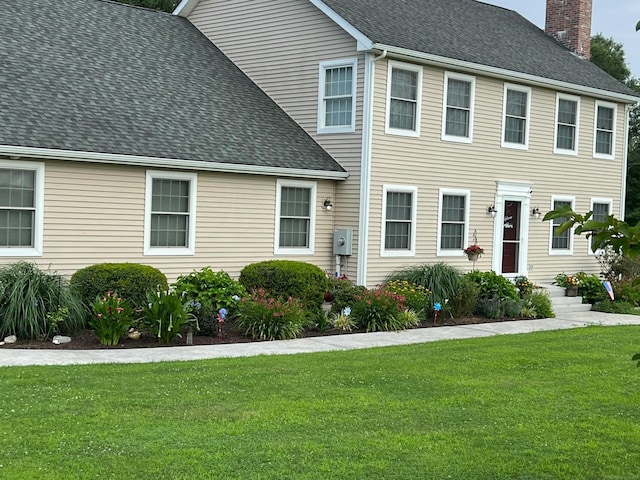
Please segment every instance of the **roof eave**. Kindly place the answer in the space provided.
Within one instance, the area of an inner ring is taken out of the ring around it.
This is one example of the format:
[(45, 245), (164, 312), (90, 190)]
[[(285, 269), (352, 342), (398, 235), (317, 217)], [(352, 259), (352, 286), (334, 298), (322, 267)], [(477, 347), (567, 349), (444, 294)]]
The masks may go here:
[(76, 151), (5, 145), (0, 145), (0, 155), (22, 158), (34, 158), (46, 160), (59, 160), (97, 163), (116, 164), (147, 167), (205, 171), (273, 176), (317, 179), (328, 180), (345, 180), (349, 176), (348, 172), (329, 171), (240, 164), (234, 164), (177, 159), (91, 152)]
[[(336, 12), (328, 6), (321, 0), (308, 0), (315, 6), (332, 20), (346, 32), (354, 38), (357, 42), (358, 50), (363, 51), (374, 49), (374, 42), (356, 28)], [(189, 0), (182, 0), (187, 1)]]
[(455, 69), (472, 73), (479, 72), (492, 77), (514, 80), (532, 85), (557, 89), (569, 92), (580, 92), (588, 95), (630, 104), (640, 104), (640, 98), (635, 96), (575, 84), (500, 68), (426, 53), (385, 44), (375, 43), (372, 50), (379, 51), (386, 51), (390, 54), (408, 59), (416, 59), (428, 64)]

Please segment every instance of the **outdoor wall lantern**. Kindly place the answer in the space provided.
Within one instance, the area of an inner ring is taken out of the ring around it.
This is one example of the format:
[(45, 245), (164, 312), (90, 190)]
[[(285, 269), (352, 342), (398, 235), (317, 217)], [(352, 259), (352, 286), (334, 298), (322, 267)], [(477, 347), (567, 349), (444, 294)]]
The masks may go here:
[(537, 206), (532, 209), (532, 215), (535, 219), (539, 219), (541, 217), (541, 213), (540, 209)]
[(333, 206), (331, 199), (328, 197), (324, 200), (323, 204), (323, 208), (329, 211), (332, 210)]
[(490, 205), (487, 209), (487, 214), (488, 214), (493, 218), (495, 218), (497, 211), (495, 207), (495, 205)]

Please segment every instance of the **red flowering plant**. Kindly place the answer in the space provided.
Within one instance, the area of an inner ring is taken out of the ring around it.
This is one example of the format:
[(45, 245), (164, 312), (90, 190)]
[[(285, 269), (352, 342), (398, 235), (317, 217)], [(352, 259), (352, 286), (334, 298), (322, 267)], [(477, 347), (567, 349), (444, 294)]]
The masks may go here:
[(484, 250), (479, 245), (475, 244), (473, 244), (464, 249), (463, 251), (467, 256), (476, 255), (480, 255), (484, 253)]
[(405, 309), (405, 296), (389, 291), (383, 288), (372, 290), (368, 290), (356, 296), (351, 313), (358, 327), (364, 328), (368, 331), (388, 331), (406, 328), (402, 323), (401, 316)]
[(307, 322), (302, 304), (298, 299), (291, 297), (284, 299), (271, 297), (264, 289), (260, 288), (254, 292), (247, 298), (243, 298), (238, 305), (238, 315), (235, 321), (236, 327), (246, 335), (255, 339), (268, 340), (288, 339), (300, 336)]
[(103, 296), (98, 296), (92, 305), (93, 314), (89, 322), (89, 326), (93, 329), (101, 344), (109, 346), (117, 345), (121, 336), (125, 334), (133, 323), (133, 309), (128, 301), (120, 297), (114, 292), (108, 292)]

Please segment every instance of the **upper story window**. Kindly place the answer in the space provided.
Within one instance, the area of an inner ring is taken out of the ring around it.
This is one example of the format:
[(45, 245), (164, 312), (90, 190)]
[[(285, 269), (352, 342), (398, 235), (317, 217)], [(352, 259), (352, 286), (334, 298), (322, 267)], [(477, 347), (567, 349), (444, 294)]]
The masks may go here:
[[(605, 199), (595, 198), (591, 200), (592, 220), (600, 222), (605, 222), (610, 214), (611, 216), (612, 203), (613, 203), (611, 199)], [(593, 237), (590, 237), (589, 246), (589, 253), (595, 254), (598, 250)]]
[(357, 73), (357, 59), (348, 59), (320, 63), (319, 78), (318, 121), (318, 133), (334, 133), (355, 132), (355, 124), (356, 89)]
[(389, 61), (389, 67), (387, 97), (387, 108), (386, 133), (411, 136), (419, 136), (420, 124), (422, 80), (422, 67), (393, 61)]
[(445, 72), (442, 138), (444, 140), (456, 141), (469, 143), (472, 141), (473, 117), (475, 86), (475, 77), (459, 74), (449, 72)]
[(415, 254), (415, 236), (417, 193), (417, 187), (393, 186), (385, 186), (383, 188), (383, 247), (381, 253), (382, 256), (411, 256)]
[(594, 157), (601, 158), (613, 159), (615, 155), (615, 122), (617, 106), (614, 104), (596, 101), (595, 110)]
[(159, 171), (147, 171), (145, 222), (145, 255), (193, 255), (195, 251), (195, 237), (197, 182), (197, 174)]
[(440, 189), (438, 233), (438, 255), (462, 255), (468, 230), (469, 216), (469, 205), (470, 193), (466, 190), (458, 190)]
[(502, 146), (512, 148), (527, 149), (529, 136), (531, 90), (530, 88), (517, 85), (505, 84), (504, 90)]
[[(551, 230), (550, 254), (572, 254), (573, 252), (572, 238), (573, 234), (573, 229), (570, 229), (562, 233), (557, 232), (559, 226), (569, 219), (565, 217), (561, 217), (553, 220), (550, 226)], [(573, 209), (574, 199), (569, 197), (554, 197), (552, 200), (552, 209), (555, 210), (564, 206), (569, 206)]]
[(42, 256), (42, 251), (44, 192), (44, 165), (39, 163), (1, 160), (0, 165), (0, 256)]
[(578, 155), (578, 133), (579, 125), (580, 103), (579, 97), (562, 94), (557, 94), (556, 119), (556, 128), (554, 153), (569, 154)]
[(312, 254), (314, 249), (315, 225), (315, 209), (316, 183), (290, 180), (278, 180), (277, 185), (276, 212), (276, 235), (275, 254)]

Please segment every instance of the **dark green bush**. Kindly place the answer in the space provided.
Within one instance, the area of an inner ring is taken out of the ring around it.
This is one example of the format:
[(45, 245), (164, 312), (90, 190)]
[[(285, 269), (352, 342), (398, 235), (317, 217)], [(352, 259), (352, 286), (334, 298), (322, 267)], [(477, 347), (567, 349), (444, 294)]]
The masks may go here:
[(324, 300), (324, 295), (328, 286), (326, 274), (319, 267), (305, 262), (285, 260), (272, 260), (247, 265), (241, 272), (239, 280), (248, 292), (254, 292), (261, 288), (267, 291), (269, 295), (277, 298), (284, 299), (291, 297), (299, 299), (305, 309), (315, 312), (320, 308)]
[(73, 334), (85, 327), (85, 313), (82, 303), (64, 277), (42, 271), (35, 265), (25, 261), (0, 267), (0, 338), (9, 335), (15, 335), (19, 338), (32, 340), (49, 337), (55, 334)]
[(465, 277), (464, 276), (457, 291), (453, 298), (449, 300), (450, 313), (455, 318), (463, 318), (471, 316), (475, 313), (478, 298), (479, 288), (475, 282), (469, 278)]
[(477, 299), (476, 311), (478, 314), (492, 319), (498, 319), (504, 317), (504, 312), (502, 308), (502, 299), (497, 297), (482, 297)]
[(339, 315), (345, 307), (353, 307), (357, 297), (362, 295), (368, 290), (363, 286), (354, 285), (349, 279), (329, 279), (329, 286), (328, 288), (333, 297), (332, 312)]
[(640, 311), (636, 309), (632, 303), (625, 301), (611, 301), (610, 299), (606, 299), (602, 301), (593, 305), (591, 310), (600, 312), (620, 314), (632, 314), (636, 315), (640, 314)]
[(86, 305), (90, 305), (97, 296), (103, 295), (107, 292), (117, 292), (124, 298), (128, 300), (136, 307), (144, 306), (147, 302), (147, 290), (167, 290), (168, 286), (166, 276), (156, 268), (150, 266), (133, 263), (104, 263), (89, 266), (77, 271), (71, 278), (71, 286), (78, 291), (82, 300)]
[(447, 300), (453, 299), (456, 295), (461, 285), (462, 279), (462, 274), (455, 268), (443, 262), (439, 262), (434, 264), (426, 264), (404, 268), (393, 273), (387, 277), (386, 283), (396, 280), (405, 280), (409, 283), (422, 286), (431, 292), (430, 306), (432, 307), (436, 302), (440, 302), (444, 307)]
[(583, 272), (575, 274), (579, 281), (579, 288), (578, 293), (582, 298), (584, 303), (589, 303), (593, 304), (608, 298), (608, 294), (602, 283), (602, 281), (597, 275), (589, 275)]
[[(627, 302), (636, 307), (640, 305), (640, 281), (637, 279), (633, 280), (629, 279), (622, 279), (624, 280), (612, 282), (615, 300), (616, 302), (620, 301)], [(609, 299), (608, 294), (604, 299)]]
[(492, 271), (486, 272), (475, 270), (464, 275), (475, 282), (479, 288), (479, 299), (489, 299), (494, 298), (501, 299), (505, 299), (509, 298), (515, 300), (519, 300), (519, 294), (514, 284), (506, 278)]

